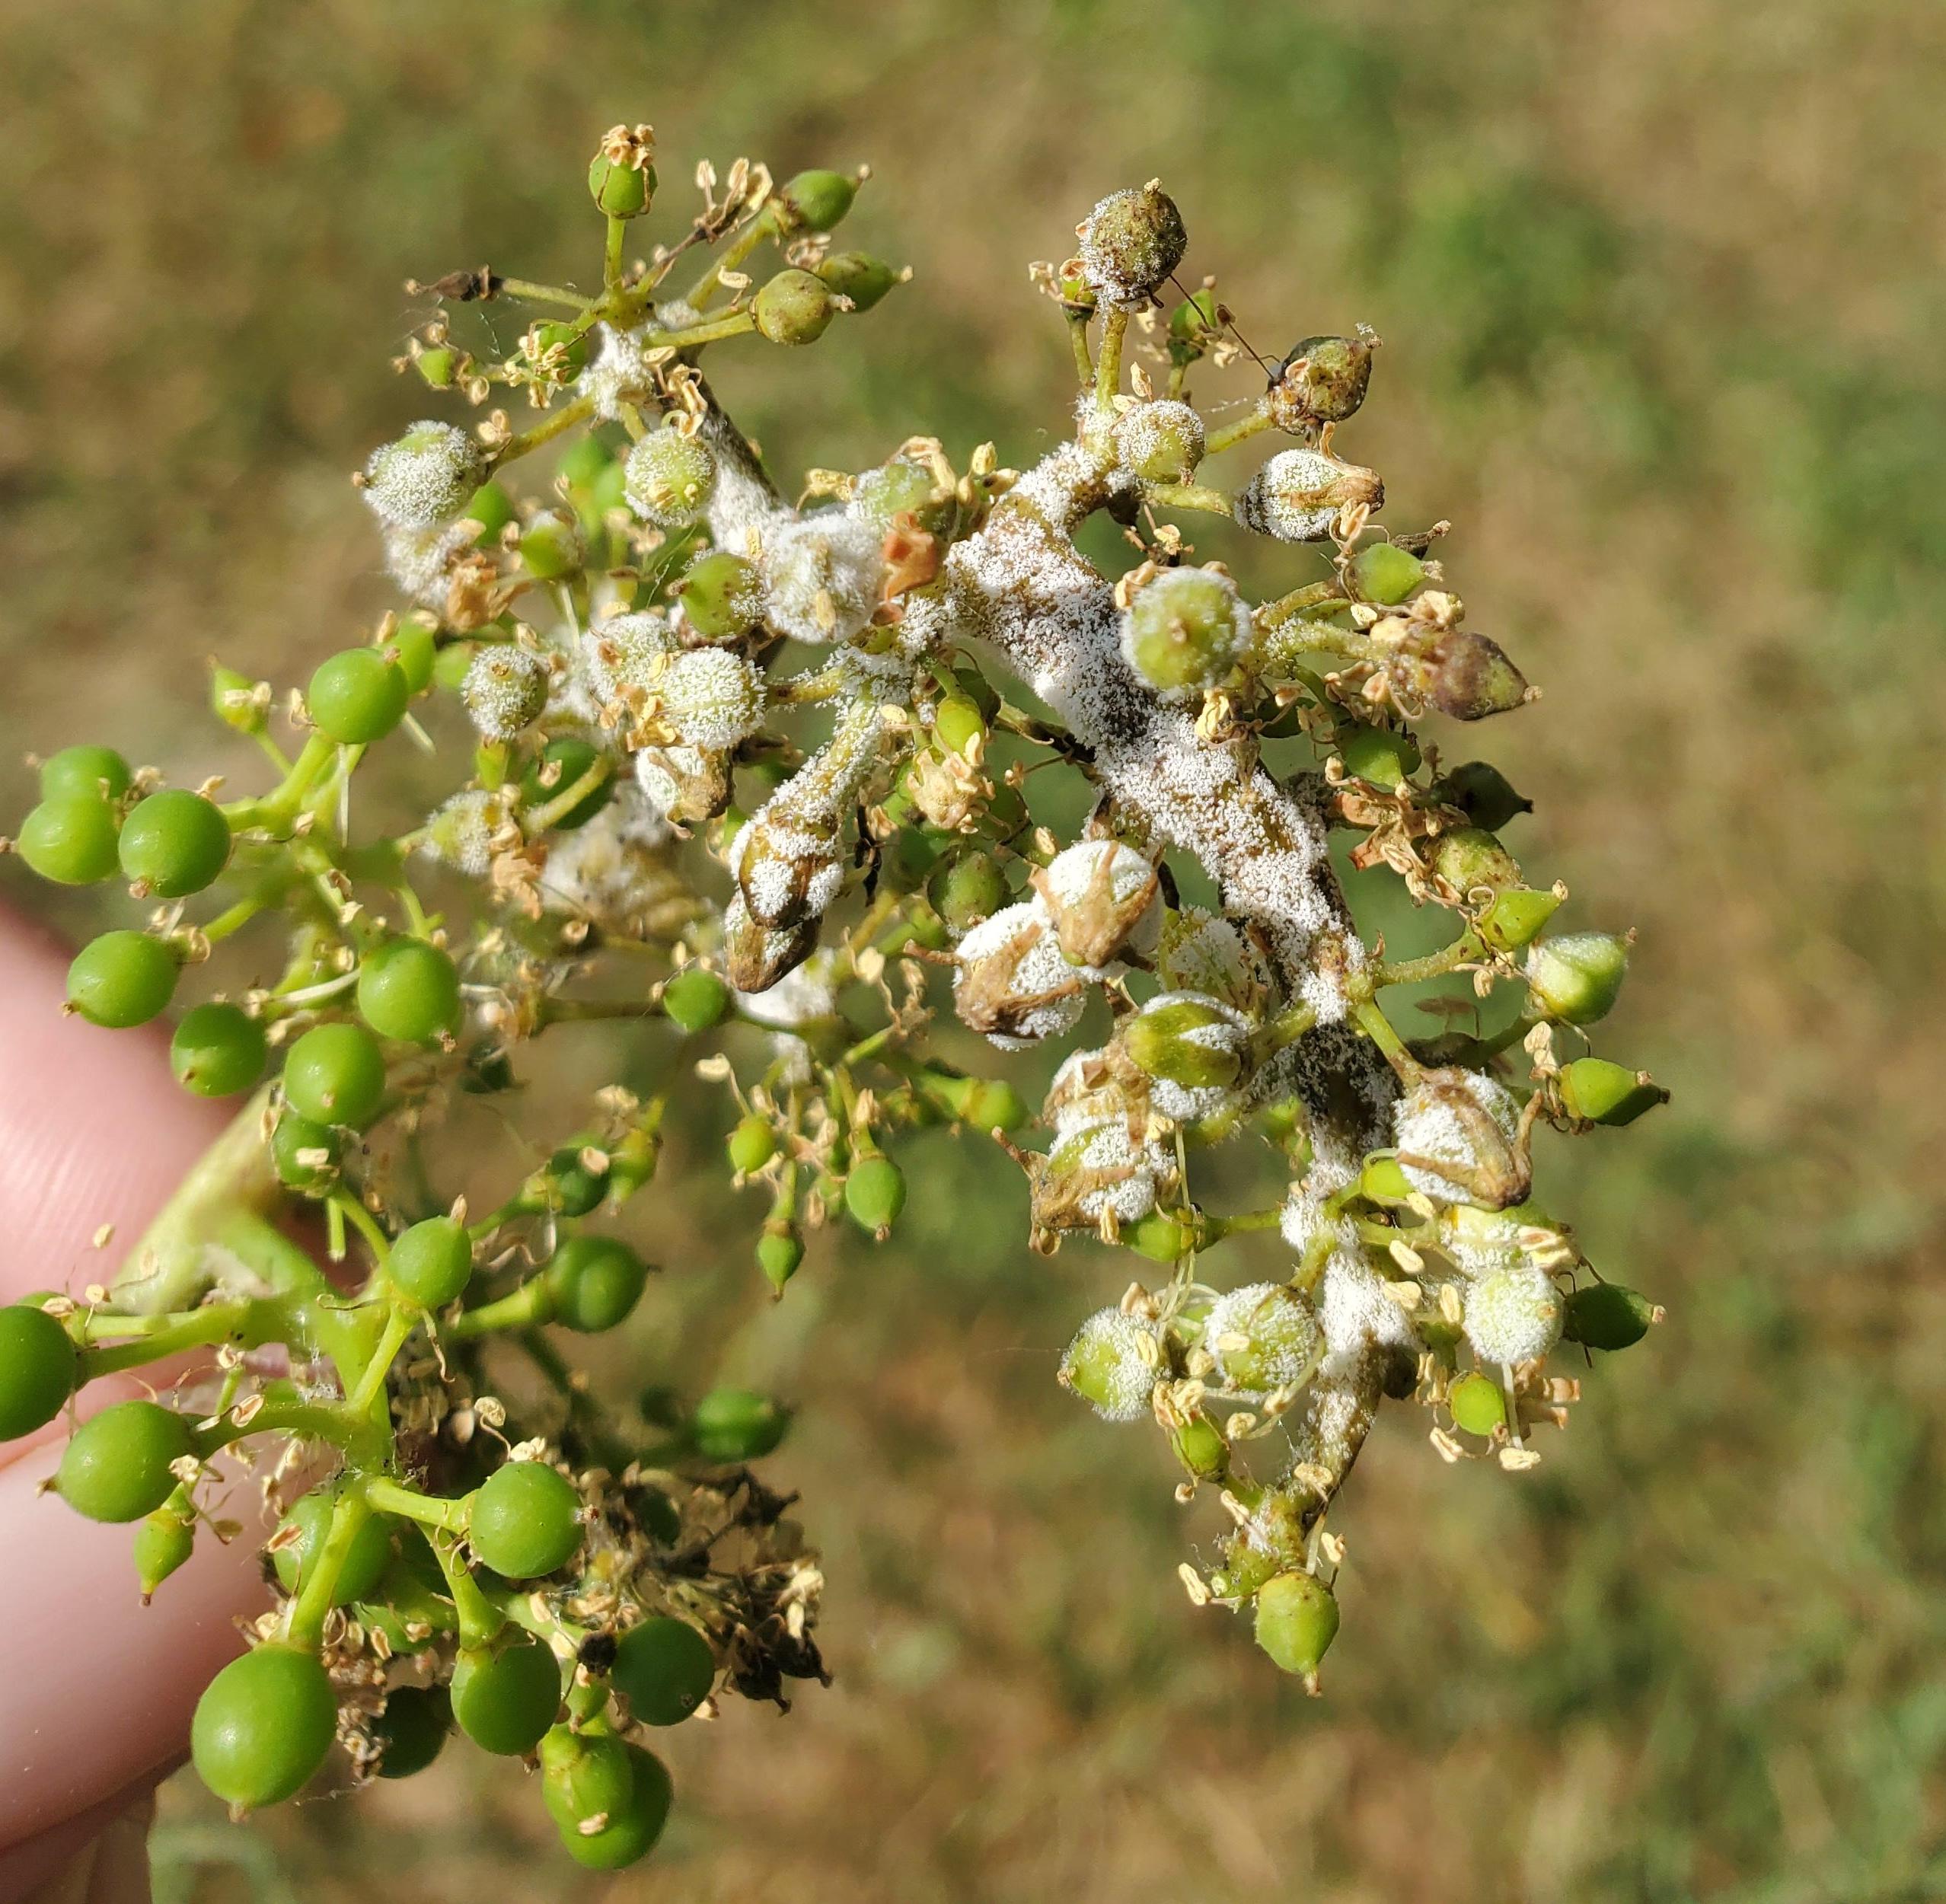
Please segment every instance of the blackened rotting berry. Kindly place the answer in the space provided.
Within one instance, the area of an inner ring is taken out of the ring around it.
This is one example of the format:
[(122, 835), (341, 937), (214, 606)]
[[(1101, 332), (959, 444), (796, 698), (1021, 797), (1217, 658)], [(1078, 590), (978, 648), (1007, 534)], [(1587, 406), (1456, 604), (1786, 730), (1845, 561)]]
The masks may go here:
[(593, 1673), (605, 1673), (613, 1664), (618, 1648), (615, 1635), (607, 1632), (594, 1632), (588, 1635), (580, 1644), (577, 1656), (579, 1663)]

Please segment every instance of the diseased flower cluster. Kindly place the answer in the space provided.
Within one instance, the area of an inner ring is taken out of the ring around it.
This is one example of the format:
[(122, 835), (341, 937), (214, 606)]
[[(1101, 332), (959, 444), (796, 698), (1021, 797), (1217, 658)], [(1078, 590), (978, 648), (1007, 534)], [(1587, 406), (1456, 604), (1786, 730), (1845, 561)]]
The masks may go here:
[[(1190, 405), (1190, 377), (1239, 349), (1213, 285), (1179, 288), (1184, 223), (1156, 183), (1102, 199), (1067, 263), (1035, 268), (1063, 310), (1081, 384), (1073, 435), (1024, 474), (915, 436), (866, 472), (818, 473), (792, 506), (700, 373), (703, 352), (740, 336), (796, 346), (879, 302), (902, 274), (830, 241), (863, 175), (701, 171), (706, 203), (682, 243), (628, 263), (629, 234), (654, 200), (653, 134), (645, 125), (608, 134), (588, 178), (609, 238), (598, 293), (461, 273), (430, 288), (448, 305), (525, 299), (547, 311), (502, 358), (467, 352), (442, 314), (400, 366), (477, 406), (518, 388), (538, 420), (422, 421), (374, 453), (359, 480), (409, 604), (294, 697), (295, 756), (270, 732), (269, 687), (219, 669), (215, 711), (260, 745), (276, 777), (268, 792), (222, 802), (91, 746), (53, 755), (15, 850), (52, 880), (126, 880), (149, 915), (85, 947), (70, 973), (71, 1009), (110, 1027), (157, 1018), (217, 942), (281, 917), (291, 936), (281, 977), (182, 1013), (171, 1057), (188, 1089), (248, 1102), (113, 1284), (0, 1311), (0, 1434), (40, 1427), (95, 1376), (200, 1351), (168, 1402), (117, 1404), (77, 1429), (53, 1485), (82, 1513), (133, 1523), (145, 1593), (227, 1526), (210, 1517), (246, 1443), (270, 1506), (276, 1599), (198, 1711), (193, 1756), (206, 1781), (240, 1810), (292, 1795), (333, 1755), (352, 1779), (418, 1769), (453, 1726), (490, 1751), (532, 1756), (568, 1851), (612, 1867), (653, 1845), (670, 1792), (643, 1730), (822, 1670), (811, 1634), (821, 1580), (783, 1501), (748, 1471), (784, 1430), (774, 1402), (735, 1389), (608, 1410), (563, 1362), (557, 1334), (615, 1328), (642, 1299), (649, 1267), (601, 1223), (651, 1185), (670, 1094), (700, 1076), (735, 1096), (729, 1169), (766, 1199), (755, 1261), (782, 1296), (812, 1229), (837, 1213), (883, 1240), (905, 1202), (901, 1139), (941, 1122), (993, 1135), (1025, 1169), (1035, 1247), (1084, 1233), (1154, 1265), (1150, 1281), (1080, 1324), (1060, 1376), (1108, 1420), (1153, 1421), (1184, 1473), (1227, 1510), (1219, 1564), (1183, 1571), (1193, 1599), (1252, 1611), (1263, 1649), (1310, 1686), (1338, 1625), (1329, 1511), (1383, 1399), (1418, 1399), (1440, 1453), (1523, 1468), (1576, 1392), (1556, 1348), (1628, 1347), (1655, 1312), (1588, 1265), (1533, 1191), (1534, 1131), (1629, 1123), (1666, 1094), (1585, 1045), (1621, 985), (1627, 942), (1597, 931), (1545, 936), (1565, 889), (1529, 885), (1497, 833), (1528, 805), (1485, 763), (1445, 766), (1415, 731), (1428, 713), (1472, 722), (1531, 697), (1519, 668), (1468, 621), (1432, 552), (1447, 528), (1383, 534), (1381, 481), (1333, 446), (1367, 393), (1374, 336), (1309, 337), (1219, 426)], [(509, 1092), (531, 1041), (563, 1021), (662, 1020), (664, 1081), (646, 1093), (614, 1084), (483, 1214), (436, 1189), (423, 1140), (461, 1097)], [(368, 750), (403, 732), (465, 761), (464, 779), (404, 834), (365, 827), (352, 796)], [(1333, 868), (1332, 834), (1453, 923), (1443, 950), (1399, 960), (1360, 937)], [(1013, 1085), (948, 1063), (937, 1032), (943, 1011), (1009, 1055), (1097, 1026), (1060, 1064), (1040, 1105), (1045, 1147), (1016, 1147), (1031, 1115)], [(1319, 572), (1255, 605), (1182, 526), (1207, 517), (1319, 551)], [(1241, 1140), (1268, 1146), (1284, 1187), (1266, 1208), (1218, 1212), (1201, 1201), (1207, 1152)], [(1392, 987), (1466, 976), (1485, 1029), (1409, 1037), (1384, 1008)], [(1065, 844), (1038, 823), (1026, 791), (1042, 767), (1086, 782), (1090, 816)], [(1209, 1280), (1216, 1245), (1252, 1230), (1281, 1235), (1283, 1280)], [(517, 1423), (497, 1390), (506, 1356), (526, 1355), (556, 1399)], [(288, 1198), (322, 1213), (331, 1280), (272, 1220)], [(1137, 555), (1110, 577), (1076, 543), (1097, 513), (1121, 525)], [(1233, 489), (1204, 477), (1224, 451), (1279, 433), (1290, 442)], [(555, 474), (522, 500), (511, 472), (544, 450)], [(668, 281), (689, 250), (714, 257), (679, 295)]]

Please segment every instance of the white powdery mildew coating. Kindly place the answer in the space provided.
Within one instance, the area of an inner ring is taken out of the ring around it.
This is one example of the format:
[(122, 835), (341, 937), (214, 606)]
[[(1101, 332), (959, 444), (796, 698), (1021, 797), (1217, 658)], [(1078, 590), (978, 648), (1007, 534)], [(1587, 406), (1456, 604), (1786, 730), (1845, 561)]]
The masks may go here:
[(1010, 993), (1023, 1000), (1054, 993), (1019, 1017), (1017, 1034), (987, 1033), (989, 1042), (1003, 1051), (1021, 1051), (1048, 1037), (1065, 1033), (1080, 1020), (1086, 1002), (1082, 985), (1099, 981), (1105, 975), (1099, 968), (1071, 964), (1065, 958), (1045, 907), (1037, 898), (1005, 907), (975, 925), (962, 937), (957, 949), (960, 962), (954, 984), (957, 992), (970, 965), (1008, 951), (1024, 933), (1032, 935), (1013, 966)]
[[(1166, 399), (1137, 405), (1123, 416), (1116, 429), (1116, 444), (1123, 463), (1131, 472), (1157, 480), (1179, 480), (1202, 457), (1206, 436), (1200, 413), (1186, 403)], [(1179, 467), (1164, 467), (1179, 461)]]
[(653, 375), (645, 359), (644, 346), (635, 333), (621, 332), (605, 324), (596, 326), (592, 335), (596, 349), (578, 381), (579, 394), (592, 401), (595, 415), (602, 421), (618, 421), (624, 403), (640, 405), (653, 400)]
[(1105, 874), (1109, 898), (1118, 907), (1131, 904), (1146, 888), (1151, 895), (1142, 913), (1128, 930), (1125, 942), (1128, 948), (1144, 958), (1153, 955), (1160, 942), (1164, 910), (1153, 866), (1147, 858), (1121, 842), (1109, 840), (1082, 840), (1058, 853), (1046, 868), (1046, 884), (1050, 902), (1056, 907), (1080, 905)]
[(578, 647), (582, 671), (598, 703), (609, 706), (620, 700), (625, 691), (653, 692), (659, 687), (665, 659), (676, 650), (676, 636), (666, 616), (653, 610), (616, 614), (592, 628), (582, 636)]
[(1367, 1362), (1375, 1347), (1417, 1351), (1420, 1341), (1407, 1312), (1387, 1293), (1386, 1279), (1376, 1272), (1355, 1246), (1336, 1249), (1328, 1261), (1318, 1290), (1317, 1306), (1327, 1347), (1319, 1374), (1326, 1380), (1347, 1379)]
[[(1322, 1344), (1319, 1329), (1309, 1306), (1277, 1284), (1259, 1282), (1234, 1289), (1219, 1296), (1204, 1320), (1204, 1341), (1227, 1387), (1240, 1392), (1259, 1394), (1301, 1386), (1317, 1364)], [(1244, 1338), (1239, 1347), (1233, 1338)]]
[(685, 745), (724, 750), (735, 745), (761, 726), (767, 699), (764, 679), (758, 667), (742, 655), (722, 649), (703, 649), (682, 652), (671, 659), (659, 685), (665, 716)]
[(507, 827), (512, 812), (512, 796), (504, 790), (471, 789), (452, 796), (434, 812), (418, 849), (432, 858), (447, 863), (471, 878), (483, 878), (490, 869), (493, 837)]
[(477, 527), (464, 520), (426, 530), (407, 529), (388, 524), (384, 526), (383, 537), (388, 574), (410, 598), (424, 606), (443, 610), (446, 602), (450, 570), (454, 558), (473, 544)]
[(700, 749), (677, 746), (667, 748), (653, 747), (640, 749), (633, 757), (637, 783), (643, 795), (659, 814), (666, 817), (683, 799), (686, 782), (692, 782), (705, 773), (707, 766)]
[(1166, 919), (1156, 957), (1158, 976), (1169, 990), (1202, 993), (1233, 1006), (1246, 1007), (1252, 1002), (1260, 988), (1268, 987), (1269, 974), (1255, 950), (1230, 920), (1199, 907), (1188, 907)]
[[(1399, 1152), (1450, 1164), (1463, 1174), (1479, 1162), (1478, 1144), (1450, 1106), (1424, 1092), (1415, 1091), (1399, 1099), (1396, 1111), (1395, 1143)], [(1519, 1126), (1520, 1106), (1513, 1096), (1495, 1080), (1480, 1073), (1468, 1071), (1458, 1074), (1463, 1087), (1489, 1115), (1511, 1145)], [(1463, 1178), (1453, 1179), (1431, 1169), (1405, 1166), (1403, 1171), (1409, 1183), (1438, 1204), (1469, 1201)]]
[(546, 705), (550, 685), (550, 670), (541, 657), (515, 646), (498, 645), (482, 648), (475, 655), (461, 684), (461, 698), (477, 732), (487, 741), (509, 742), (541, 714)]
[(1313, 499), (1339, 484), (1345, 474), (1342, 466), (1319, 452), (1301, 448), (1281, 451), (1263, 466), (1236, 499), (1234, 513), (1239, 525), (1284, 542), (1310, 542), (1328, 537), (1339, 506), (1336, 500), (1320, 502)]
[(837, 1009), (834, 960), (820, 952), (796, 967), (765, 992), (735, 993), (739, 1009), (747, 1016), (780, 1030), (790, 1030), (834, 1016)]
[(775, 631), (809, 644), (850, 640), (864, 631), (877, 607), (885, 569), (880, 532), (874, 525), (838, 511), (827, 511), (806, 518), (774, 521), (762, 531), (758, 565), (766, 589), (765, 620)]
[(1091, 1402), (1097, 1414), (1110, 1421), (1133, 1421), (1147, 1413), (1156, 1379), (1155, 1369), (1144, 1351), (1144, 1339), (1148, 1332), (1133, 1319), (1113, 1309), (1104, 1309), (1086, 1319), (1064, 1357), (1064, 1366), (1070, 1369), (1082, 1364), (1102, 1387), (1102, 1398)]
[(1517, 1264), (1494, 1270), (1472, 1285), (1466, 1295), (1463, 1326), (1470, 1344), (1482, 1362), (1491, 1365), (1514, 1365), (1545, 1357), (1560, 1338), (1565, 1306), (1559, 1291), (1546, 1273), (1531, 1264)]
[(399, 439), (376, 448), (366, 464), (364, 495), (367, 503), (382, 521), (400, 528), (424, 531), (451, 520), (464, 506), (485, 477), (486, 465), (483, 449), (471, 435), (454, 426), (430, 419), (413, 424)]
[(655, 854), (673, 835), (662, 814), (636, 788), (623, 784), (608, 803), (583, 825), (553, 836), (538, 884), (550, 904), (602, 921), (625, 918), (655, 897), (653, 875), (662, 871)]
[(1155, 1208), (1160, 1185), (1174, 1175), (1174, 1153), (1163, 1143), (1139, 1142), (1131, 1133), (1126, 1118), (1113, 1117), (1080, 1125), (1063, 1137), (1050, 1154), (1050, 1167), (1058, 1172), (1083, 1171), (1112, 1173), (1115, 1180), (1084, 1192), (1076, 1204), (1082, 1216), (1096, 1222), (1109, 1211), (1123, 1225), (1139, 1222)]

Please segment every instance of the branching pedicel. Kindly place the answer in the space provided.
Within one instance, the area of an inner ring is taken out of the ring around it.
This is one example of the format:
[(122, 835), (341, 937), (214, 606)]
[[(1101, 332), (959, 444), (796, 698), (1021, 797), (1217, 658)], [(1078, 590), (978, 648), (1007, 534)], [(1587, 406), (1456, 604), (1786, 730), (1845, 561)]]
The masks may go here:
[[(1556, 1054), (1613, 1001), (1626, 946), (1603, 934), (1541, 936), (1565, 893), (1527, 885), (1494, 831), (1526, 805), (1488, 765), (1427, 766), (1409, 729), (1428, 710), (1472, 721), (1531, 697), (1514, 663), (1465, 621), (1422, 534), (1380, 534), (1380, 480), (1334, 454), (1333, 432), (1364, 401), (1376, 338), (1313, 336), (1272, 368), (1264, 394), (1215, 429), (1187, 401), (1191, 372), (1241, 342), (1207, 283), (1156, 322), (1186, 246), (1177, 208), (1153, 183), (1097, 205), (1069, 263), (1036, 271), (1064, 314), (1081, 384), (1073, 438), (1022, 476), (917, 437), (861, 475), (815, 474), (805, 507), (784, 502), (697, 368), (705, 349), (746, 334), (794, 346), (880, 301), (901, 274), (829, 242), (859, 181), (813, 171), (782, 187), (740, 161), (678, 244), (626, 266), (627, 232), (654, 196), (651, 133), (611, 132), (589, 180), (609, 239), (598, 295), (471, 273), (430, 287), (447, 303), (522, 301), (548, 311), (502, 359), (470, 356), (441, 317), (413, 343), (411, 368), (477, 406), (518, 390), (538, 420), (420, 423), (374, 454), (361, 480), (410, 609), (319, 667), (289, 715), (305, 738), (293, 760), (271, 738), (270, 687), (219, 670), (216, 711), (261, 745), (279, 776), (269, 793), (220, 803), (91, 747), (53, 756), (17, 850), (50, 879), (126, 879), (158, 909), (75, 958), (71, 1009), (108, 1026), (152, 1019), (218, 940), (282, 917), (290, 949), (276, 984), (186, 1013), (172, 1054), (189, 1089), (254, 1095), (114, 1284), (0, 1311), (0, 1434), (40, 1427), (91, 1377), (202, 1352), (164, 1402), (121, 1402), (81, 1424), (53, 1485), (81, 1513), (133, 1523), (145, 1594), (208, 1537), (242, 1443), (279, 1524), (267, 1546), (279, 1593), (196, 1714), (195, 1762), (239, 1809), (291, 1797), (340, 1745), (353, 1778), (416, 1770), (453, 1724), (491, 1752), (538, 1756), (544, 1800), (576, 1858), (615, 1867), (653, 1845), (670, 1790), (643, 1730), (822, 1670), (811, 1635), (821, 1579), (780, 1498), (748, 1469), (783, 1432), (774, 1403), (728, 1389), (633, 1420), (592, 1399), (550, 1332), (611, 1328), (633, 1308), (649, 1272), (627, 1245), (589, 1226), (652, 1179), (668, 1090), (699, 1074), (736, 1094), (730, 1168), (770, 1198), (757, 1261), (780, 1296), (829, 1211), (884, 1239), (905, 1198), (897, 1140), (930, 1122), (992, 1134), (1026, 1170), (1037, 1248), (1084, 1229), (1160, 1265), (1153, 1280), (1081, 1324), (1061, 1376), (1110, 1420), (1151, 1419), (1230, 1518), (1216, 1571), (1182, 1570), (1192, 1599), (1252, 1610), (1263, 1649), (1311, 1687), (1338, 1622), (1327, 1514), (1384, 1398), (1418, 1399), (1447, 1459), (1485, 1453), (1517, 1470), (1576, 1392), (1546, 1361), (1558, 1343), (1626, 1347), (1654, 1312), (1584, 1269), (1572, 1237), (1530, 1201), (1532, 1130), (1630, 1122), (1665, 1094), (1607, 1059)], [(665, 1018), (667, 1087), (646, 1099), (613, 1086), (499, 1207), (479, 1217), (433, 1186), (433, 1113), (455, 1093), (502, 1091), (526, 1043), (563, 1020)], [(1007, 1052), (1070, 1032), (1099, 994), (1112, 1035), (1063, 1064), (1042, 1108), (1050, 1147), (1014, 1150), (1027, 1111), (1010, 1085), (961, 1074), (929, 1049), (928, 963), (950, 966), (958, 1016)], [(409, 834), (362, 837), (349, 795), (368, 748), (400, 729), (426, 744), (433, 730), (474, 729), (471, 778)], [(1356, 934), (1327, 852), (1333, 828), (1459, 927), (1444, 951), (1399, 962)], [(1161, 516), (1203, 512), (1327, 554), (1326, 572), (1254, 608)], [(1380, 1009), (1386, 988), (1456, 972), (1525, 996), (1504, 1032), (1405, 1039)], [(1287, 1160), (1281, 1207), (1221, 1216), (1192, 1197), (1198, 1151), (1249, 1134)], [(1212, 1287), (1204, 1254), (1230, 1233), (1278, 1227), (1291, 1251), (1287, 1282)], [(1042, 765), (1084, 777), (1095, 798), (1083, 837), (1064, 845), (1032, 821), (1021, 786)], [(1202, 480), (1219, 453), (1270, 431), (1292, 440), (1235, 495)], [(546, 497), (517, 505), (502, 484), (512, 466), (579, 429)], [(1112, 581), (1075, 544), (1096, 514), (1120, 525), (1140, 562)], [(516, 1424), (493, 1370), (524, 1351), (554, 1402)], [(330, 1279), (272, 1220), (292, 1195), (323, 1211)], [(1220, 912), (1182, 901), (1176, 877), (1194, 864), (1214, 882)], [(680, 297), (668, 287), (687, 253), (716, 255)], [(758, 288), (742, 269), (767, 243), (786, 261)], [(220, 885), (228, 903), (197, 923), (184, 902)], [(1125, 356), (1147, 337), (1166, 388)]]

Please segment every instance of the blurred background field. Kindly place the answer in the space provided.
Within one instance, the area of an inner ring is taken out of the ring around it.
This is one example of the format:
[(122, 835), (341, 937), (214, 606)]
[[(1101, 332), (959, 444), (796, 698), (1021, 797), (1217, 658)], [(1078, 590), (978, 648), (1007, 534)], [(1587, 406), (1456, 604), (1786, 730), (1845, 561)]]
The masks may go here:
[[(1941, 1275), (1946, 1020), (1936, 995), (1946, 858), (1940, 778), (1946, 570), (1946, 168), (1938, 139), (1946, 12), (1908, 0), (1502, 0), (1169, 7), (1146, 1), (694, 8), (595, 1), (12, 5), (0, 8), (0, 815), (26, 805), (25, 751), (98, 737), (183, 771), (207, 756), (203, 657), (291, 682), (383, 604), (375, 543), (346, 474), (428, 402), (385, 369), (414, 321), (401, 282), (483, 261), (541, 278), (588, 276), (597, 241), (579, 179), (595, 136), (617, 119), (656, 123), (673, 236), (695, 157), (875, 166), (847, 238), (915, 266), (914, 285), (809, 352), (726, 356), (718, 381), (780, 470), (863, 466), (917, 430), (1022, 464), (1064, 430), (1069, 372), (1058, 321), (1026, 279), (1102, 192), (1159, 174), (1184, 208), (1192, 250), (1260, 349), (1365, 320), (1386, 336), (1370, 403), (1341, 441), (1386, 476), (1395, 522), (1452, 519), (1448, 572), (1546, 696), (1479, 737), (1539, 808), (1509, 832), (1530, 870), (1569, 881), (1580, 923), (1641, 929), (1632, 985), (1603, 1044), (1673, 1086), (1675, 1104), (1629, 1134), (1548, 1145), (1542, 1182), (1603, 1268), (1666, 1303), (1669, 1325), (1590, 1376), (1572, 1430), (1529, 1477), (1440, 1465), (1411, 1411), (1383, 1421), (1334, 1523), (1350, 1543), (1344, 1628), (1319, 1703), (1278, 1682), (1239, 1626), (1188, 1606), (1172, 1571), (1211, 1523), (1178, 1509), (1155, 1438), (1096, 1424), (1054, 1386), (1054, 1358), (1080, 1315), (1120, 1293), (1128, 1264), (1088, 1246), (1030, 1258), (1018, 1175), (974, 1146), (926, 1140), (923, 1191), (888, 1249), (825, 1245), (772, 1312), (745, 1254), (755, 1211), (670, 1167), (656, 1217), (674, 1263), (608, 1369), (617, 1379), (683, 1378), (700, 1344), (803, 1407), (776, 1469), (827, 1554), (833, 1687), (780, 1719), (744, 1706), (671, 1741), (681, 1804), (659, 1858), (617, 1880), (569, 1873), (513, 1768), (457, 1750), (428, 1778), (228, 1832), (200, 1790), (174, 1783), (158, 1830), (158, 1897), (188, 1899), (1061, 1900), (1302, 1896), (1334, 1904), (1489, 1899), (1807, 1904), (1946, 1896), (1946, 1285)], [(0, 892), (45, 905), (8, 866)]]

